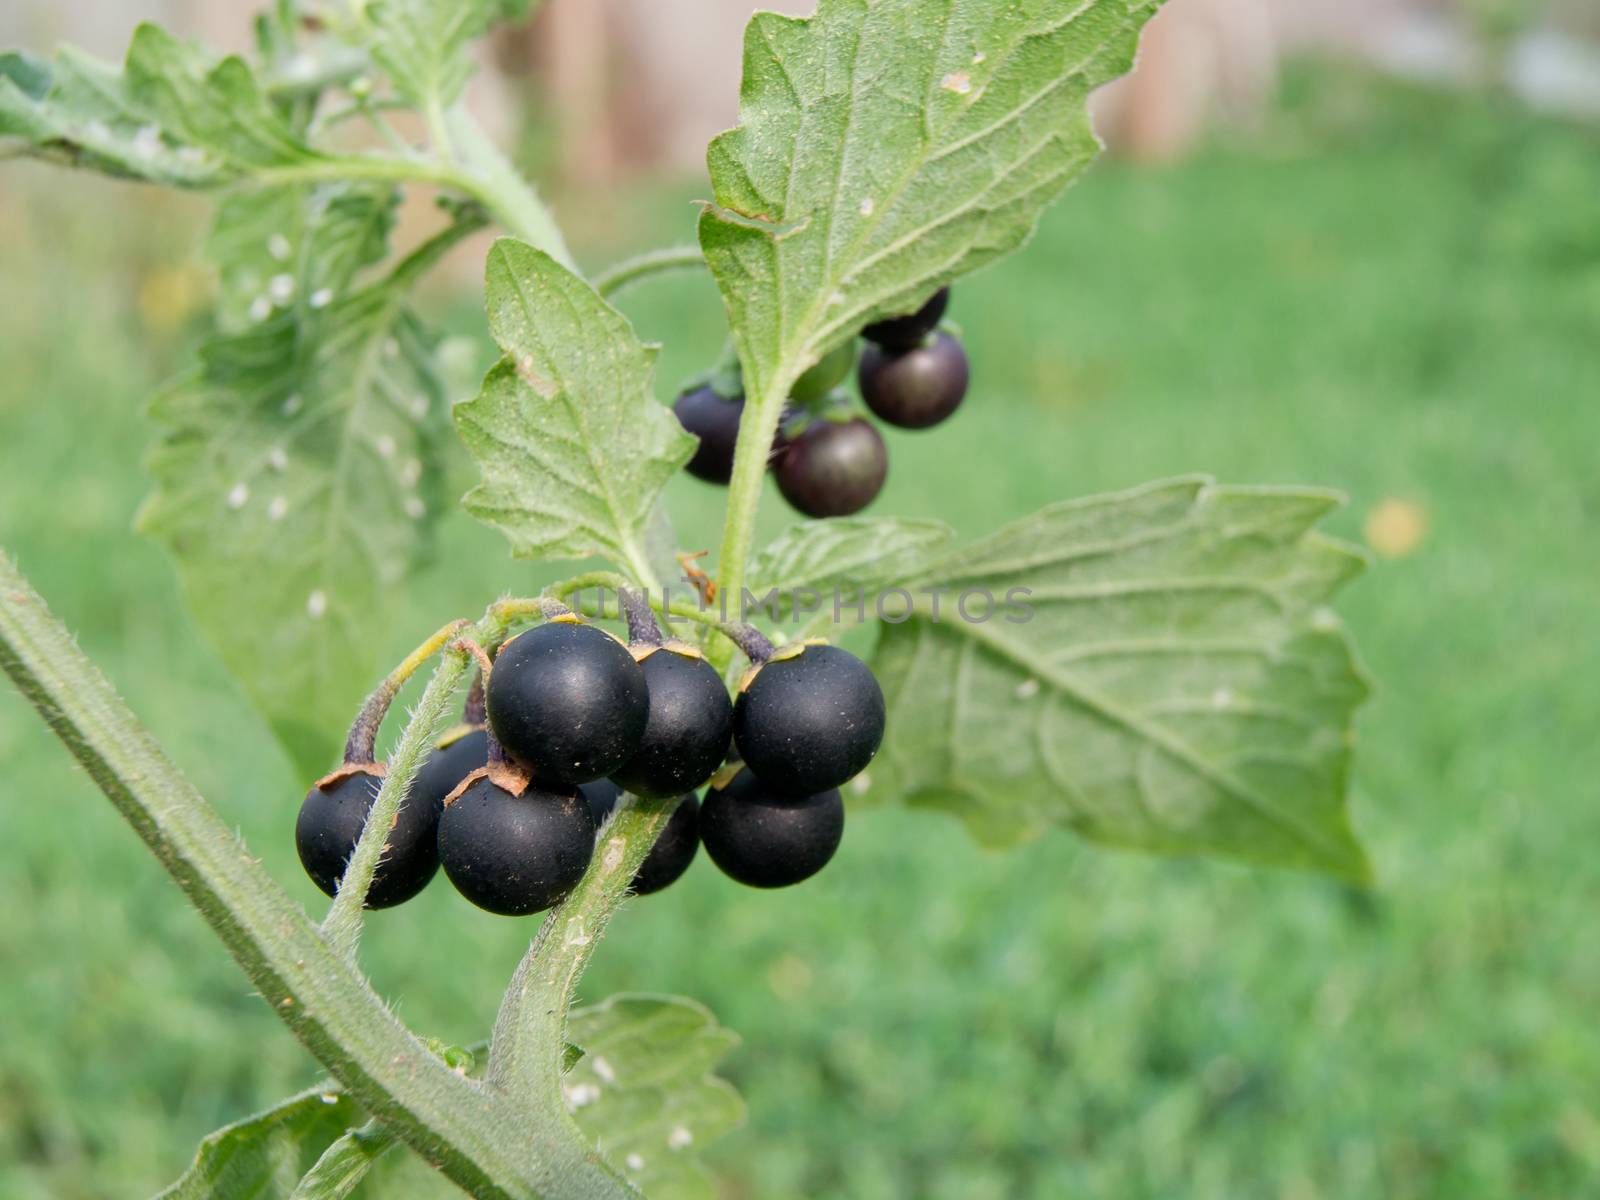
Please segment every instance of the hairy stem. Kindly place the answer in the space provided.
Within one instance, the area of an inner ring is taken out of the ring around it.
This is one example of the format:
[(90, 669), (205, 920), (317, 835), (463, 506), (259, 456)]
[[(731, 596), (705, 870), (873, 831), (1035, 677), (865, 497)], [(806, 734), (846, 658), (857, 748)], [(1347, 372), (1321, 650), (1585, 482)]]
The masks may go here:
[(573, 1001), (576, 985), (636, 873), (676, 807), (678, 800), (651, 801), (623, 796), (602, 834), (587, 873), (570, 895), (549, 914), (516, 971), (505, 994), (490, 1046), (487, 1081), (545, 1119), (559, 1119), (571, 1125), (575, 1137), (583, 1137), (568, 1114), (561, 1086), (566, 1014)]
[[(771, 452), (788, 393), (799, 372), (791, 368), (762, 377), (763, 386), (759, 392), (747, 393), (736, 446), (734, 467), (729, 486), (727, 511), (719, 559), (718, 589), (725, 602), (738, 607), (745, 580), (745, 570), (752, 543), (756, 518)], [(746, 382), (754, 377), (747, 371)]]
[(450, 1070), (400, 1023), (345, 957), (334, 950), (166, 756), (13, 565), (0, 554), (0, 669), (4, 670), (188, 896), (278, 1016), (364, 1107), (471, 1195), (496, 1200), (557, 1200), (628, 1195), (595, 1165), (587, 1140), (573, 1135), (569, 1122), (529, 1121), (525, 1110), (497, 1102), (493, 1091)]
[(654, 250), (626, 260), (598, 273), (593, 279), (593, 285), (602, 297), (608, 299), (643, 281), (660, 274), (706, 268), (704, 256), (699, 247), (687, 245)]

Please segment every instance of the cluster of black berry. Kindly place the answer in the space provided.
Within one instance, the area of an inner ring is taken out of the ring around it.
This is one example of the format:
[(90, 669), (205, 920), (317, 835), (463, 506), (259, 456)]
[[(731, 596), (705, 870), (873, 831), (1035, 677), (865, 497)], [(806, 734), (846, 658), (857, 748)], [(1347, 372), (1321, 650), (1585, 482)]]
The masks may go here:
[[(716, 669), (693, 647), (652, 637), (629, 646), (595, 625), (564, 615), (520, 634), (502, 645), (487, 674), (478, 719), (432, 753), (418, 773), (389, 836), (367, 899), (373, 909), (400, 904), (425, 888), (440, 867), (465, 898), (488, 911), (514, 916), (542, 911), (560, 901), (586, 873), (600, 829), (623, 792), (654, 800), (682, 798), (631, 885), (636, 894), (660, 891), (685, 873), (702, 841), (716, 865), (737, 881), (756, 887), (781, 887), (807, 879), (830, 861), (842, 837), (844, 816), (839, 787), (860, 772), (877, 752), (886, 726), (883, 695), (869, 668), (852, 654), (822, 642), (797, 643), (757, 657), (732, 702)], [(310, 790), (296, 823), (296, 847), (311, 879), (334, 895), (377, 795), (384, 768), (374, 763), (349, 762)], [(712, 781), (702, 805), (694, 792)]]
[[(868, 346), (859, 354), (855, 337), (822, 358), (795, 383), (769, 463), (783, 496), (801, 513), (815, 517), (845, 516), (861, 511), (877, 497), (888, 475), (888, 450), (876, 427), (857, 412), (840, 387), (855, 367), (862, 399), (871, 413), (889, 425), (912, 430), (929, 428), (949, 418), (963, 402), (970, 380), (969, 362), (959, 339), (938, 327), (948, 305), (949, 289), (944, 287), (912, 314), (871, 324), (860, 331)], [(731, 478), (737, 439), (745, 402), (742, 394), (726, 396), (708, 381), (682, 393), (673, 408), (682, 426), (701, 441), (686, 470), (707, 482), (727, 484)]]

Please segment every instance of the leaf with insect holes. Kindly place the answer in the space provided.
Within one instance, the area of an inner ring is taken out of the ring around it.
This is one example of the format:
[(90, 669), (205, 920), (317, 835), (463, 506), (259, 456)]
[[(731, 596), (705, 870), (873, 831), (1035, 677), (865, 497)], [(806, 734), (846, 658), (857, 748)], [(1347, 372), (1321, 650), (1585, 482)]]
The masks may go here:
[(285, 1195), (278, 1185), (286, 1176), (292, 1180), (308, 1170), (331, 1144), (361, 1119), (361, 1109), (335, 1086), (307, 1090), (249, 1118), (217, 1129), (202, 1141), (193, 1164), (178, 1180), (157, 1195), (156, 1200), (210, 1200), (215, 1197)]
[[(341, 277), (319, 276), (327, 298), (295, 284), (283, 307), (240, 332), (218, 335), (202, 346), (200, 368), (155, 401), (151, 414), (166, 432), (149, 459), (154, 488), (141, 513), (140, 528), (165, 544), (176, 560), (188, 607), (304, 773), (316, 774), (329, 766), (342, 729), (376, 673), (394, 590), (423, 552), (429, 519), (443, 507), (435, 495), (445, 404), (436, 369), (433, 336), (403, 308), (406, 286), (469, 225), (457, 225), (377, 282), (343, 291), (365, 254), (347, 255)], [(325, 244), (315, 232), (302, 245)]]
[(318, 158), (266, 96), (249, 66), (240, 57), (213, 58), (155, 26), (146, 23), (136, 29), (121, 68), (67, 46), (50, 61), (14, 53), (0, 56), (0, 137), (20, 141), (25, 151), (122, 176), (181, 187), (211, 187), (233, 182), (262, 170), (301, 164)]
[(823, 613), (831, 611), (836, 593), (844, 611), (852, 611), (858, 597), (865, 596), (870, 613), (872, 592), (896, 584), (909, 573), (923, 567), (946, 548), (954, 535), (948, 526), (938, 521), (888, 518), (854, 517), (802, 522), (791, 527), (751, 559), (746, 587), (758, 603), (770, 592), (776, 592), (777, 616), (788, 610), (798, 592), (818, 593)]
[(746, 29), (739, 127), (714, 139), (707, 154), (716, 202), (702, 213), (699, 239), (724, 297), (752, 395), (783, 386), (845, 336), (877, 318), (913, 311), (940, 286), (1017, 248), (1029, 236), (1043, 208), (1085, 168), (1098, 150), (1085, 105), (1089, 91), (1130, 69), (1140, 29), (1160, 0), (820, 0), (815, 15), (804, 19), (757, 12)]
[(653, 394), (651, 379), (656, 352), (639, 341), (626, 320), (586, 283), (542, 251), (512, 239), (500, 239), (491, 250), (486, 268), (489, 328), (505, 357), (489, 373), (477, 398), (454, 407), (457, 429), (484, 476), (463, 502), (471, 513), (506, 534), (517, 557), (540, 559), (604, 556), (629, 569), (646, 560), (647, 533), (659, 492), (693, 452), (694, 442)]
[[(1187, 478), (1049, 507), (926, 567), (903, 584), (920, 599), (915, 617), (884, 626), (873, 663), (888, 701), (888, 735), (870, 774), (871, 796), (944, 809), (961, 817), (980, 842), (1005, 845), (1050, 826), (1068, 826), (1093, 841), (1166, 853), (1198, 852), (1365, 879), (1367, 862), (1349, 827), (1346, 802), (1352, 716), (1368, 689), (1345, 634), (1325, 603), (1365, 565), (1359, 552), (1312, 529), (1338, 501), (1327, 492), (1284, 488), (1231, 488)], [(932, 589), (942, 598), (941, 620), (931, 619)]]
[(711, 1072), (740, 1041), (698, 1004), (676, 996), (618, 995), (593, 1008), (575, 1010), (569, 1015), (568, 1035), (583, 1048), (583, 1055), (562, 1081), (567, 1102), (580, 1126), (597, 1141), (600, 1151), (652, 1200), (705, 1200), (718, 1194), (713, 1179), (699, 1161), (700, 1151), (744, 1122), (744, 1105), (734, 1088)]

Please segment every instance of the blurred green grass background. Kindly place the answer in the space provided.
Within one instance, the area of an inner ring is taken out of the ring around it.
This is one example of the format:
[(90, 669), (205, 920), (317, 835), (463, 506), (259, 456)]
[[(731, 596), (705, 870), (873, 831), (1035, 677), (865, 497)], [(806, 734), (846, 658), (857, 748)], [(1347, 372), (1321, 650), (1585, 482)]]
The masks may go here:
[[(838, 861), (811, 886), (771, 895), (741, 891), (702, 861), (680, 886), (624, 911), (584, 987), (590, 999), (627, 988), (697, 996), (746, 1039), (727, 1069), (752, 1106), (749, 1127), (712, 1150), (728, 1198), (1273, 1197), (1563, 1197), (1600, 1193), (1600, 364), (1600, 135), (1495, 104), (1321, 69), (1298, 72), (1280, 113), (1174, 167), (1102, 164), (1056, 208), (1027, 252), (959, 287), (953, 313), (968, 335), (978, 382), (958, 421), (938, 433), (892, 436), (892, 481), (874, 512), (940, 516), (970, 535), (1053, 500), (1195, 470), (1230, 481), (1332, 484), (1352, 497), (1334, 530), (1405, 549), (1407, 520), (1426, 519), (1422, 539), (1357, 585), (1341, 606), (1381, 687), (1362, 717), (1353, 809), (1381, 876), (1370, 894), (1302, 876), (1096, 851), (1060, 834), (1005, 855), (979, 852), (951, 820), (923, 813), (855, 811)], [(192, 642), (166, 560), (127, 528), (142, 491), (143, 399), (184, 358), (184, 336), (158, 327), (201, 211), (188, 202), (31, 168), (8, 167), (0, 204), (5, 299), (0, 314), (0, 545), (7, 547), (180, 762), (294, 896), (321, 911), (295, 860), (289, 832), (302, 788), (208, 650)], [(142, 1195), (178, 1174), (202, 1134), (316, 1078), (316, 1072), (116, 815), (9, 689), (0, 689), (0, 1195), (21, 1200)], [(411, 906), (372, 919), (365, 952), (380, 988), (418, 1029), (461, 1042), (481, 1036), (533, 927), (476, 913), (441, 883)], [(453, 517), (434, 564), (408, 595), (403, 643), (529, 577), (491, 534)], [(641, 288), (625, 305), (645, 335), (663, 339), (662, 394), (715, 353), (721, 317), (710, 285), (690, 277)], [(642, 192), (585, 217), (588, 261), (689, 232), (685, 193)], [(685, 544), (713, 546), (720, 495), (685, 479), (671, 493)], [(445, 1186), (417, 1162), (401, 1162), (363, 1195), (437, 1195)], [(792, 519), (773, 497), (762, 517), (768, 533)], [(479, 328), (469, 296), (452, 311), (457, 328)]]

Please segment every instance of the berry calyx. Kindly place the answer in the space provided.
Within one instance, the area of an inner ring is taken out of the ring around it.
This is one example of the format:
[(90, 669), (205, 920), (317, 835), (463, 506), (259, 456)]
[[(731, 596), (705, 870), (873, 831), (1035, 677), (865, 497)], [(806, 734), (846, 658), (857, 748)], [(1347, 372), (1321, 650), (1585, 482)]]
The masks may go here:
[(824, 400), (833, 389), (841, 385), (855, 365), (857, 356), (857, 340), (852, 337), (823, 356), (800, 376), (790, 390), (791, 399), (803, 405), (816, 404)]
[[(630, 883), (630, 890), (636, 895), (648, 895), (662, 890), (678, 880), (691, 865), (700, 845), (699, 824), (700, 802), (695, 794), (685, 794)], [(580, 790), (590, 805), (597, 830), (613, 810), (622, 790), (607, 780), (584, 785)]]
[(862, 331), (862, 337), (886, 350), (897, 351), (909, 349), (917, 345), (937, 327), (947, 308), (950, 296), (949, 286), (939, 290), (915, 312), (869, 324)]
[(423, 800), (442, 806), (445, 800), (469, 774), (486, 766), (488, 758), (488, 732), (480, 727), (471, 730), (433, 750), (417, 772), (408, 794), (408, 802)]
[(648, 717), (643, 737), (635, 754), (610, 776), (624, 789), (637, 795), (661, 800), (700, 787), (725, 760), (733, 732), (733, 707), (718, 671), (690, 646), (666, 645), (648, 648), (640, 663), (648, 689)]
[(649, 715), (649, 696), (644, 671), (620, 642), (599, 628), (570, 618), (557, 618), (520, 634), (502, 646), (486, 684), (486, 707), (490, 727), (507, 752), (523, 763), (542, 784), (572, 786), (606, 776), (629, 760), (639, 749)]
[(866, 407), (882, 420), (901, 429), (924, 429), (941, 423), (956, 411), (966, 394), (970, 378), (969, 361), (959, 340), (941, 331), (920, 344), (900, 352), (892, 352), (870, 345), (862, 356), (857, 378)]
[(863, 770), (877, 753), (885, 733), (886, 715), (884, 696), (870, 668), (852, 653), (828, 644), (803, 644), (784, 648), (748, 676), (735, 705), (735, 741), (741, 757), (766, 788), (780, 795), (809, 795), (840, 786)]
[[(309, 877), (326, 895), (334, 896), (379, 792), (383, 776), (381, 768), (369, 765), (339, 770), (310, 789), (302, 805), (295, 825), (295, 842), (299, 857)], [(443, 801), (412, 795), (405, 799), (385, 840), (385, 851), (374, 875), (364, 906), (372, 910), (399, 905), (424, 890), (440, 866), (434, 842)]]
[(863, 418), (855, 417), (843, 420), (816, 419), (800, 432), (791, 433), (774, 469), (780, 492), (795, 509), (806, 515), (820, 518), (852, 515), (868, 506), (882, 490), (888, 471), (888, 451), (877, 429)]
[(708, 482), (726, 485), (731, 479), (737, 440), (745, 402), (743, 396), (725, 397), (708, 384), (682, 393), (673, 405), (673, 411), (686, 431), (699, 439), (699, 446), (685, 468), (691, 475)]
[(500, 915), (521, 916), (545, 910), (562, 900), (580, 881), (592, 857), (595, 825), (588, 803), (575, 791), (547, 790), (533, 785), (517, 796), (485, 776), (474, 781), (446, 807), (438, 822), (437, 854), (447, 876), (463, 897), (478, 907)]
[(700, 812), (700, 833), (708, 854), (721, 871), (738, 882), (758, 888), (777, 888), (795, 884), (816, 874), (831, 860), (841, 841), (845, 814), (840, 794), (835, 788), (799, 797), (779, 796), (748, 770), (743, 770), (725, 787), (708, 791)]

